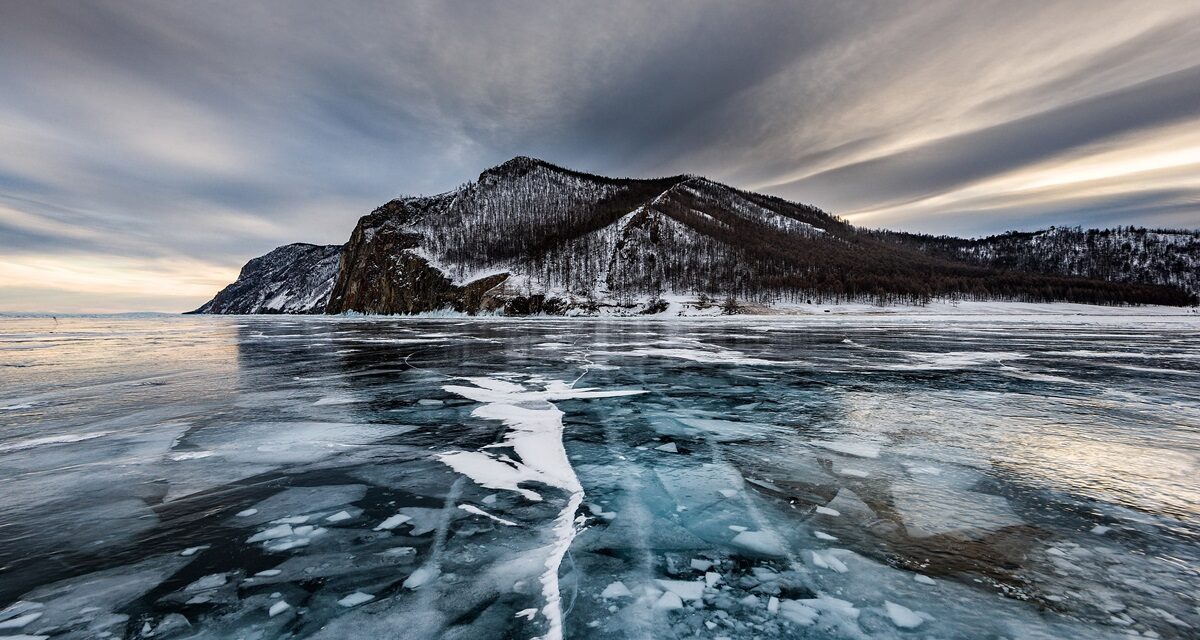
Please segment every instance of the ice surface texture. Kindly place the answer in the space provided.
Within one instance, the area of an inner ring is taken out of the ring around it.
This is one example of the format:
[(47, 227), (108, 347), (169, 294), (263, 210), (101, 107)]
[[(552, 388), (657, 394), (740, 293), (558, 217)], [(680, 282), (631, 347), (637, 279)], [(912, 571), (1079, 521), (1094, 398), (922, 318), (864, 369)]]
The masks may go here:
[(83, 638), (833, 638), (982, 637), (1037, 638), (1195, 637), (1200, 630), (1197, 595), (1200, 537), (1196, 436), (1200, 418), (1200, 318), (1130, 317), (939, 318), (893, 315), (828, 318), (743, 318), (661, 321), (395, 319), (339, 317), (0, 319), (0, 637)]

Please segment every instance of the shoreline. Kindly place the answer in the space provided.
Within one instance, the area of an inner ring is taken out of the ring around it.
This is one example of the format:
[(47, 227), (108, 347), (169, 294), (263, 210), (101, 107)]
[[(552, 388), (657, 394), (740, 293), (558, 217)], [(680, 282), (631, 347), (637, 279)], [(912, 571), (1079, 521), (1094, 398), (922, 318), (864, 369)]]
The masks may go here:
[(830, 305), (806, 304), (767, 305), (745, 304), (738, 313), (727, 314), (714, 305), (704, 309), (679, 301), (672, 301), (666, 311), (651, 314), (612, 312), (606, 310), (596, 314), (531, 314), (527, 315), (469, 314), (450, 310), (404, 314), (368, 314), (364, 313), (318, 314), (196, 314), (184, 312), (144, 312), (80, 313), (0, 311), (0, 319), (58, 318), (63, 319), (93, 318), (134, 319), (190, 317), (296, 318), (375, 318), (512, 320), (523, 319), (632, 319), (636, 320), (813, 318), (846, 317), (991, 317), (999, 318), (1044, 317), (1200, 318), (1200, 307), (1180, 307), (1153, 305), (1127, 306), (1111, 306), (1076, 303), (1033, 303), (1002, 301), (966, 301), (957, 303), (935, 302), (924, 305), (895, 305), (881, 306), (863, 303), (851, 303)]

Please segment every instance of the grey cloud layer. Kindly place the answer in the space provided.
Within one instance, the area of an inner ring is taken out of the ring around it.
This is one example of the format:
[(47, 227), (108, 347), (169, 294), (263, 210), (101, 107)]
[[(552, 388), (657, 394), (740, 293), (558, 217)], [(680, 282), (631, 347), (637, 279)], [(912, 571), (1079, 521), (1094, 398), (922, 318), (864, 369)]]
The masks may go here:
[(646, 175), (692, 172), (816, 204), (839, 213), (888, 210), (866, 224), (977, 233), (1069, 222), (1185, 224), (1200, 187), (1183, 176), (1142, 190), (1130, 183), (1112, 197), (1046, 201), (1044, 218), (1029, 197), (991, 194), (987, 210), (901, 206), (1120, 141), (1151, 139), (1158, 129), (1200, 119), (1200, 35), (1200, 7), (1192, 3), (992, 2), (531, 2), (31, 2), (0, 0), (0, 224), (0, 263), (15, 256), (188, 257), (228, 270), (284, 241), (341, 242), (357, 217), (394, 194), (444, 191), (514, 154), (536, 155), (572, 167), (609, 174)]

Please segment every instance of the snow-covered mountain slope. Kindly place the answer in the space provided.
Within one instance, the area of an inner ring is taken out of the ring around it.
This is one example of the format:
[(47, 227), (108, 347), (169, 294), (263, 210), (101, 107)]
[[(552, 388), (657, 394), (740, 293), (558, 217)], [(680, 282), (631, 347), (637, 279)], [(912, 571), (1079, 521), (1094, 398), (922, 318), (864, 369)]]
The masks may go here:
[[(361, 219), (343, 249), (335, 276), (325, 269), (337, 262), (335, 246), (309, 280), (313, 288), (303, 296), (295, 278), (315, 266), (310, 258), (291, 253), (297, 263), (283, 270), (281, 249), (260, 259), (279, 266), (270, 274), (253, 268), (201, 312), (315, 312), (326, 295), (325, 312), (410, 313), (450, 309), (466, 312), (537, 313), (594, 313), (604, 307), (625, 312), (661, 310), (664, 298), (686, 297), (755, 304), (824, 302), (921, 303), (936, 299), (1015, 300), (1029, 302), (1066, 301), (1105, 304), (1187, 304), (1194, 299), (1179, 287), (1190, 280), (1108, 278), (1103, 274), (1038, 268), (1016, 269), (945, 250), (941, 244), (910, 241), (922, 237), (860, 230), (816, 208), (685, 175), (653, 179), (616, 179), (576, 172), (531, 158), (519, 157), (483, 172), (477, 179), (442, 195), (394, 199)], [(314, 305), (266, 305), (282, 291)], [(1120, 261), (1138, 252), (1103, 253), (1104, 261)], [(288, 284), (271, 280), (286, 275)]]
[(244, 314), (288, 313), (293, 314), (324, 313), (338, 270), (341, 245), (317, 245), (297, 243), (280, 247), (263, 256), (251, 260), (242, 269), (237, 280), (222, 290), (211, 300), (191, 313)]
[(1127, 227), (1105, 230), (1054, 227), (1036, 232), (1014, 232), (972, 240), (942, 236), (938, 237), (884, 232), (924, 252), (991, 268), (1039, 273), (1049, 273), (1121, 282), (1173, 285), (1200, 296), (1200, 231), (1161, 230)]

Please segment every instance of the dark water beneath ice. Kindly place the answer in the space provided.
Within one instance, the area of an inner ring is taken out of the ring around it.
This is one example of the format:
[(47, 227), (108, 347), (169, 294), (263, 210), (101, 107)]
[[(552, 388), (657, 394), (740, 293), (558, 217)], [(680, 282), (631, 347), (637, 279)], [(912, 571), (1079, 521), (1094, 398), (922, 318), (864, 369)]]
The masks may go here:
[(1200, 632), (1200, 324), (1196, 320), (958, 319), (869, 317), (817, 319), (745, 318), (674, 321), (283, 318), (0, 319), (0, 634), (70, 638), (691, 638), (986, 638), (1196, 637)]

